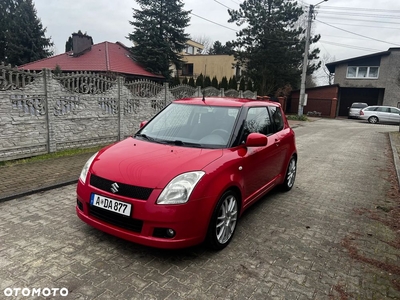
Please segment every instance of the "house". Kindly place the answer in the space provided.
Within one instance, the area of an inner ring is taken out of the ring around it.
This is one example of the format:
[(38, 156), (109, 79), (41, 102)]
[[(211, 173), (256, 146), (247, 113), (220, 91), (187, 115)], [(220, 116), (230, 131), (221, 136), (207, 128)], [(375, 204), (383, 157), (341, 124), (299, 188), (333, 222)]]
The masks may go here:
[(346, 116), (348, 112), (348, 107), (354, 102), (364, 102), (370, 105), (386, 105), (400, 107), (400, 48), (390, 48), (386, 51), (329, 63), (326, 66), (330, 73), (334, 74), (334, 83), (340, 87), (338, 91), (338, 110), (337, 115), (342, 116)]
[(219, 82), (225, 77), (228, 79), (234, 76), (239, 80), (241, 75), (241, 71), (239, 67), (236, 67), (236, 62), (233, 55), (216, 55), (202, 54), (204, 47), (202, 44), (189, 40), (188, 39), (184, 53), (182, 52), (184, 64), (182, 65), (182, 69), (178, 71), (178, 75), (181, 79), (185, 77), (189, 78), (192, 77), (195, 79), (201, 74), (204, 76), (209, 76), (211, 79), (215, 76)]
[(92, 45), (92, 38), (87, 35), (73, 33), (73, 50), (68, 52), (19, 66), (20, 69), (35, 71), (40, 71), (45, 68), (53, 70), (59, 68), (63, 72), (76, 72), (81, 71), (94, 72), (106, 74), (112, 73), (121, 75), (130, 80), (144, 78), (159, 81), (163, 81), (164, 77), (147, 71), (140, 65), (132, 59), (129, 49), (120, 42), (112, 43), (107, 41)]

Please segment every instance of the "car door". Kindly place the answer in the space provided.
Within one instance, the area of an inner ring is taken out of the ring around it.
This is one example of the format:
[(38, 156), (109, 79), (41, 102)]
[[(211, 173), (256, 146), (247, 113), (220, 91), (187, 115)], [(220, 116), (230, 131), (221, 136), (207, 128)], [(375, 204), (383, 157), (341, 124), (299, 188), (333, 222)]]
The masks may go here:
[(390, 109), (391, 108), (382, 106), (383, 107), (378, 107), (376, 110), (377, 117), (378, 117), (380, 122), (390, 122)]
[(396, 123), (400, 123), (400, 109), (399, 109), (392, 107), (388, 109), (390, 109), (390, 122)]
[(254, 197), (263, 192), (273, 185), (274, 179), (276, 177), (279, 163), (279, 152), (276, 145), (277, 141), (275, 140), (273, 126), (268, 110), (266, 106), (262, 106), (258, 107), (252, 107), (248, 109), (243, 128), (242, 139), (244, 142), (249, 134), (255, 132), (265, 134), (268, 138), (268, 142), (266, 146), (258, 147), (248, 147), (246, 153), (243, 157), (242, 164), (243, 168), (244, 194), (245, 202), (251, 201)]

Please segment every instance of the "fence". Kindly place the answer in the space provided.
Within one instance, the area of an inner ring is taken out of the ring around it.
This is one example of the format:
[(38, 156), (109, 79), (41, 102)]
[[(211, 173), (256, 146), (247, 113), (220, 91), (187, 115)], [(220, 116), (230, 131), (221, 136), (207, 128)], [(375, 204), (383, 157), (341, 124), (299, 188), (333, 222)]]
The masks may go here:
[(140, 122), (149, 119), (173, 100), (188, 97), (212, 96), (223, 97), (228, 96), (246, 98), (256, 98), (256, 94), (250, 91), (222, 90), (211, 87), (204, 88), (185, 85), (171, 87), (167, 84), (159, 84), (147, 80), (127, 81), (121, 76), (110, 77), (95, 73), (82, 72), (62, 74), (54, 74), (49, 70), (44, 69), (40, 74), (19, 70), (0, 64), (0, 161), (24, 158), (71, 148), (83, 148), (112, 143), (132, 135), (139, 127)]

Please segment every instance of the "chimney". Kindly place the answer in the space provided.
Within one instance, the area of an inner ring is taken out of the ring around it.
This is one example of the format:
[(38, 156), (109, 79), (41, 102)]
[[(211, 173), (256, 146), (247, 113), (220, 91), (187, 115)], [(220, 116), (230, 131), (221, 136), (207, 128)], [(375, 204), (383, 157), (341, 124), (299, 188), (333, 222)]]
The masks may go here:
[(88, 35), (80, 33), (73, 33), (72, 35), (73, 49), (73, 56), (79, 56), (86, 52), (86, 51), (90, 51), (91, 47), (93, 43), (92, 37)]

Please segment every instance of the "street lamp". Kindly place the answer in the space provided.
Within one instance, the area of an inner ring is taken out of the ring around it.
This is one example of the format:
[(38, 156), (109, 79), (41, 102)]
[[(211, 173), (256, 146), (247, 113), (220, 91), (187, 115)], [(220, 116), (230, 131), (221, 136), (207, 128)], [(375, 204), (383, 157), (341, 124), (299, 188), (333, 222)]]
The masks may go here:
[(303, 115), (303, 108), (305, 100), (305, 91), (306, 75), (308, 63), (308, 58), (310, 39), (310, 35), (312, 22), (312, 18), (314, 10), (314, 8), (324, 2), (326, 2), (329, 0), (324, 0), (314, 5), (310, 5), (308, 15), (307, 21), (306, 38), (305, 48), (303, 62), (303, 67), (301, 79), (301, 83), (299, 101), (298, 111), (298, 115), (301, 116)]

